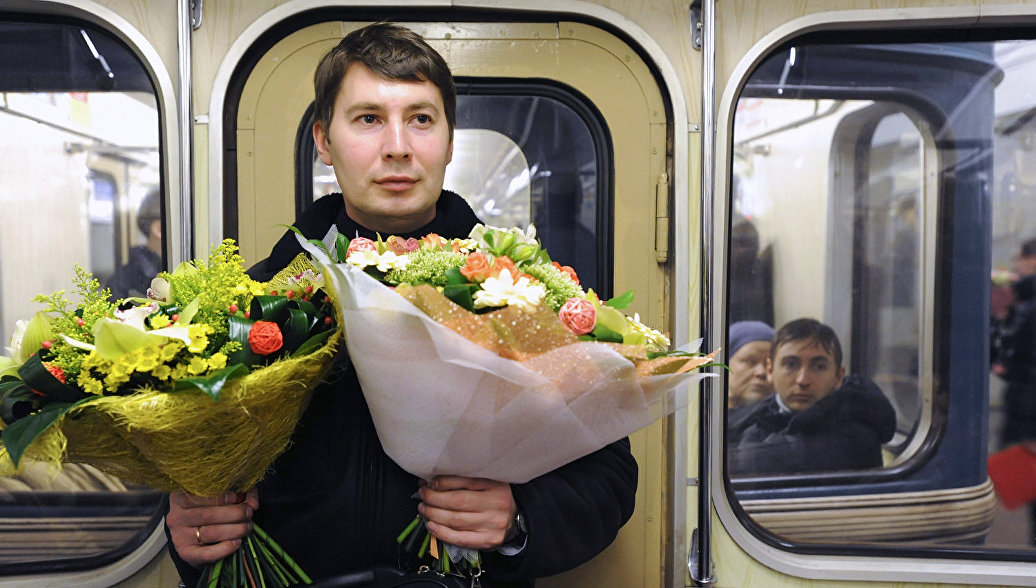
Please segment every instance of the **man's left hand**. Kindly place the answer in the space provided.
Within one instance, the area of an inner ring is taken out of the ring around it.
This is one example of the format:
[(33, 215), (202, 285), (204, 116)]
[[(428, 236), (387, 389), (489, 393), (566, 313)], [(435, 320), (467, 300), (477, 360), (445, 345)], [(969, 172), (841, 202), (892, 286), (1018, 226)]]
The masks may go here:
[(515, 521), (517, 509), (509, 484), (486, 479), (454, 476), (439, 476), (426, 483), (422, 481), (419, 488), (420, 504), (417, 509), (428, 521), (427, 526), (429, 531), (440, 540), (457, 546), (483, 550), (497, 548), (503, 543)]

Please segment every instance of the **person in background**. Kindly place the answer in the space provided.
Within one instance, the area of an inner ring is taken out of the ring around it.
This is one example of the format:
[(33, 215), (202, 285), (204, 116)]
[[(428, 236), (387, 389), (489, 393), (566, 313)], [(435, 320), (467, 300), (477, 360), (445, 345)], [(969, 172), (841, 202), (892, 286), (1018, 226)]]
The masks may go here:
[(770, 357), (773, 339), (775, 332), (771, 326), (759, 321), (740, 321), (732, 324), (729, 330), (729, 366), (730, 370), (727, 405), (729, 410), (756, 402), (773, 394), (774, 390), (767, 373), (767, 362)]
[(163, 246), (162, 235), (161, 194), (157, 188), (148, 192), (139, 205), (137, 213), (137, 227), (145, 238), (145, 244), (132, 247), (129, 251), (128, 262), (118, 268), (102, 286), (110, 289), (113, 301), (129, 297), (145, 297), (152, 280), (164, 269), (162, 250)]
[(875, 383), (862, 376), (846, 375), (840, 342), (831, 327), (809, 318), (801, 318), (785, 324), (775, 334), (767, 371), (776, 394), (734, 411), (728, 417), (727, 467), (730, 475), (786, 474), (873, 468), (882, 466), (882, 444), (890, 440), (895, 432), (896, 416), (892, 405)]
[[(1014, 261), (1014, 274), (1009, 276), (1007, 285), (994, 283), (991, 294), (992, 308), (992, 334), (991, 367), (993, 373), (1003, 379), (1006, 384), (1003, 403), (1004, 419), (999, 438), (1000, 449), (1006, 449), (1014, 445), (1021, 444), (1036, 450), (1036, 239), (1029, 239), (1021, 245)], [(1028, 505), (1031, 529), (1036, 530), (1036, 501)], [(1029, 533), (1031, 539), (1036, 546), (1036, 533)]]
[[(427, 518), (427, 530), (445, 543), (482, 550), (481, 584), (485, 588), (532, 587), (534, 578), (556, 574), (588, 561), (608, 545), (633, 513), (638, 472), (626, 438), (523, 484), (445, 475), (424, 482), (403, 470), (385, 454), (354, 369), (347, 369), (336, 379), (317, 387), (286, 451), (274, 462), (267, 477), (246, 495), (203, 497), (171, 493), (165, 527), (172, 545), (170, 553), (185, 584), (195, 585), (201, 567), (233, 553), (255, 520), (315, 579), (332, 579), (381, 567), (397, 568), (404, 558), (395, 538), (418, 511)], [(294, 224), (307, 237), (333, 242), (337, 234), (377, 238), (377, 234), (417, 238), (433, 232), (445, 238), (465, 238), (479, 220), (461, 196), (443, 189), (445, 169), (452, 156), (457, 92), (447, 64), (418, 34), (397, 25), (378, 23), (351, 32), (322, 59), (316, 70), (314, 139), (320, 160), (333, 167), (343, 193), (325, 196), (303, 211)], [(303, 250), (289, 230), (275, 246), (270, 256), (249, 271), (257, 280), (267, 280)]]

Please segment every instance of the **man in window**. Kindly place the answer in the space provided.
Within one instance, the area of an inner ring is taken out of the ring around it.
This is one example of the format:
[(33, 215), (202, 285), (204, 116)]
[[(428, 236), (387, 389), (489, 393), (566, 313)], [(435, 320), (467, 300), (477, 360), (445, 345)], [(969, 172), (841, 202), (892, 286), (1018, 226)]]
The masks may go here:
[(831, 328), (813, 319), (803, 318), (788, 322), (776, 332), (767, 369), (768, 377), (776, 391), (775, 395), (736, 410), (730, 414), (728, 429), (728, 469), (731, 476), (800, 473), (873, 468), (882, 466), (882, 444), (891, 439), (895, 429), (895, 412), (890, 403), (878, 387), (866, 377), (845, 374), (840, 342)]

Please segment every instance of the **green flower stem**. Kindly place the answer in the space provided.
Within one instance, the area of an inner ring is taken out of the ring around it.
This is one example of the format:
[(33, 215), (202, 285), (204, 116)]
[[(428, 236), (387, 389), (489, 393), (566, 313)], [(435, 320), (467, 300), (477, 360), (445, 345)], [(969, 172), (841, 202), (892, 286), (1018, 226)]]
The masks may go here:
[(402, 543), (415, 528), (422, 519), (422, 515), (417, 515), (397, 537), (397, 543)]
[(266, 565), (281, 583), (286, 586), (298, 581), (298, 578), (293, 575), (290, 570), (283, 565), (282, 562), (275, 558), (272, 553), (260, 539), (253, 539), (252, 535), (249, 539), (254, 541), (255, 548), (259, 551), (260, 556), (259, 560)]
[(312, 580), (290, 556), (263, 530), (257, 525), (253, 524), (253, 531), (265, 544), (274, 555), (284, 564), (305, 584), (312, 584)]
[(242, 550), (244, 551), (244, 555), (251, 555), (247, 558), (253, 573), (253, 577), (257, 584), (261, 588), (266, 588), (266, 583), (261, 564), (254, 549), (251, 539), (251, 535), (242, 543)]
[(429, 546), (431, 537), (430, 533), (425, 535), (420, 548), (418, 552), (418, 559), (423, 558)]

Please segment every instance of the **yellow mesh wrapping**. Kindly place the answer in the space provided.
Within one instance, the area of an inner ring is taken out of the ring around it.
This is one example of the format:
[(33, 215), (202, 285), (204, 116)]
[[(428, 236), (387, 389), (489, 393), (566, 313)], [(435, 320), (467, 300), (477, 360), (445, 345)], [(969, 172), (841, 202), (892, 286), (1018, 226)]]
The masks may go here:
[[(162, 491), (182, 491), (207, 497), (230, 491), (245, 491), (258, 483), (273, 460), (286, 449), (293, 431), (310, 398), (311, 390), (324, 378), (333, 365), (341, 333), (340, 327), (321, 348), (305, 356), (279, 360), (226, 383), (217, 402), (200, 390), (192, 389), (173, 392), (143, 390), (128, 396), (99, 396), (72, 409), (28, 447), (21, 463), (36, 461), (59, 467), (63, 463), (85, 463), (130, 482), (146, 485)], [(275, 289), (285, 275), (295, 275), (312, 265), (298, 258), (269, 283)], [(0, 476), (17, 473), (5, 448), (0, 450)]]

